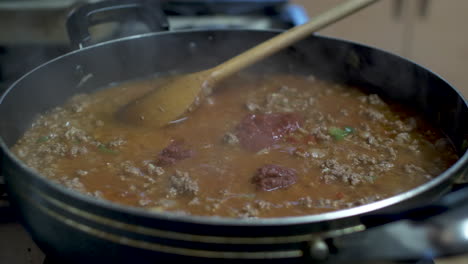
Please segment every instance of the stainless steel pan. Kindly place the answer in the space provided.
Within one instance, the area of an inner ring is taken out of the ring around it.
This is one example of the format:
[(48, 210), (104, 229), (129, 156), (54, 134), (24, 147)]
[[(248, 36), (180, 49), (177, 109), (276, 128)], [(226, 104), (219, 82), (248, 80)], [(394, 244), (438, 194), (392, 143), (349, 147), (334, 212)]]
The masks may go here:
[[(79, 27), (81, 33), (72, 38), (80, 49), (55, 59), (33, 70), (14, 83), (0, 99), (0, 129), (3, 172), (6, 178), (11, 201), (22, 222), (45, 253), (75, 263), (153, 263), (165, 260), (188, 260), (192, 262), (301, 262), (334, 263), (344, 261), (370, 259), (393, 259), (400, 260), (460, 253), (468, 248), (467, 237), (456, 232), (467, 229), (468, 211), (465, 204), (468, 192), (465, 188), (450, 194), (455, 181), (467, 174), (468, 156), (465, 152), (468, 132), (468, 112), (467, 103), (456, 89), (434, 73), (404, 58), (370, 47), (336, 39), (312, 36), (251, 69), (253, 71), (308, 73), (339, 82), (358, 85), (383, 96), (411, 106), (426, 116), (435, 126), (440, 127), (453, 143), (461, 157), (451, 168), (426, 184), (384, 200), (350, 209), (316, 215), (267, 219), (235, 219), (178, 215), (166, 212), (151, 212), (95, 199), (67, 189), (46, 179), (29, 168), (11, 153), (9, 149), (28, 127), (37, 114), (61, 104), (69, 97), (79, 92), (91, 92), (109, 84), (143, 77), (158, 72), (189, 72), (211, 67), (248, 48), (275, 35), (277, 31), (227, 30), (164, 32), (139, 35), (84, 47), (88, 43), (81, 41), (87, 34), (88, 19), (78, 16), (87, 22), (69, 22), (69, 28), (72, 33)], [(113, 10), (108, 5), (86, 6), (85, 17), (92, 13)], [(120, 5), (120, 12), (129, 7)]]

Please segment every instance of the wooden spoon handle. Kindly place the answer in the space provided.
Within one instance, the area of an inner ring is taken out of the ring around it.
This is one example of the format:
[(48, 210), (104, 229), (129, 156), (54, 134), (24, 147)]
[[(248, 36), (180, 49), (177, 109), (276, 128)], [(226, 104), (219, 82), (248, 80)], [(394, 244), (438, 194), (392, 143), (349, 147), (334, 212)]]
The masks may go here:
[(309, 22), (300, 26), (295, 27), (268, 40), (240, 54), (217, 66), (211, 70), (211, 79), (216, 82), (221, 80), (239, 71), (288, 46), (308, 36), (312, 33), (353, 13), (380, 0), (350, 0), (329, 10), (314, 18)]

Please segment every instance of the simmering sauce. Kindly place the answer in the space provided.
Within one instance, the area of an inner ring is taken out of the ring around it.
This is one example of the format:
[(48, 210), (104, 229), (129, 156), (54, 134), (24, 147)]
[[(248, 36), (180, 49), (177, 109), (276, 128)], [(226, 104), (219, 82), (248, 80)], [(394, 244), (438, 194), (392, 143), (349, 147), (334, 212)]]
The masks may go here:
[(427, 182), (448, 168), (457, 158), (451, 146), (441, 133), (409, 110), (390, 102), (385, 102), (375, 94), (368, 95), (356, 88), (319, 80), (313, 77), (282, 74), (261, 76), (241, 74), (226, 82), (195, 111), (173, 124), (159, 129), (134, 126), (121, 122), (116, 114), (121, 107), (158, 86), (166, 78), (154, 78), (121, 84), (89, 94), (76, 95), (65, 104), (41, 115), (13, 148), (15, 154), (27, 164), (46, 177), (77, 191), (121, 204), (146, 208), (150, 210), (178, 212), (184, 214), (231, 217), (273, 217), (315, 214), (361, 205), (392, 196)]

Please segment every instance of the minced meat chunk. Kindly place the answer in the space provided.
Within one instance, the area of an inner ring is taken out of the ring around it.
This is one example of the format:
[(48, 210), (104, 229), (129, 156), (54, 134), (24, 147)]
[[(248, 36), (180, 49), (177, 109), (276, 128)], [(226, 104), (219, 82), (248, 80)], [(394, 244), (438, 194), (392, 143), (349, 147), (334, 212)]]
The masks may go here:
[(376, 94), (371, 94), (368, 96), (368, 100), (369, 104), (376, 105), (381, 105), (381, 106), (385, 105), (385, 104), (381, 98)]
[(409, 174), (416, 174), (416, 173), (420, 174), (424, 174), (427, 172), (422, 168), (413, 164), (405, 164), (403, 167), (405, 172)]
[(147, 171), (149, 175), (153, 175), (155, 174), (159, 176), (165, 173), (165, 170), (162, 168), (158, 166), (156, 166), (150, 163), (149, 162), (146, 166)]
[(178, 161), (192, 157), (194, 153), (193, 150), (189, 149), (185, 145), (183, 141), (173, 141), (171, 144), (162, 150), (158, 157), (157, 164), (159, 166), (167, 166), (175, 164)]
[(38, 151), (38, 153), (43, 154), (52, 154), (61, 156), (65, 156), (67, 154), (68, 150), (68, 148), (66, 144), (58, 142), (54, 143), (48, 144), (46, 144), (39, 146)]
[(331, 137), (328, 132), (328, 128), (324, 126), (320, 126), (313, 129), (312, 128), (311, 134), (320, 141), (327, 141), (331, 139)]
[(257, 170), (257, 174), (253, 177), (252, 182), (256, 184), (257, 188), (265, 191), (272, 191), (278, 189), (287, 187), (295, 183), (297, 179), (296, 174), (296, 170), (272, 164), (269, 164), (262, 167)]
[(404, 122), (400, 120), (396, 120), (394, 123), (394, 127), (395, 126), (397, 130), (404, 132), (408, 132), (412, 131), (417, 128), (417, 122), (415, 118), (409, 118)]
[(70, 155), (73, 157), (78, 157), (76, 156), (86, 154), (88, 153), (88, 149), (84, 146), (72, 146), (70, 149)]
[(188, 172), (184, 172), (177, 170), (176, 169), (176, 173), (170, 177), (171, 187), (169, 191), (172, 197), (173, 196), (184, 194), (194, 195), (198, 194), (199, 190), (199, 186), (197, 181), (191, 178)]
[(115, 139), (109, 142), (108, 145), (111, 147), (118, 147), (123, 145), (127, 143), (127, 141), (122, 138), (115, 138)]
[(364, 177), (360, 174), (352, 171), (351, 167), (347, 165), (340, 164), (336, 159), (330, 159), (325, 161), (321, 164), (322, 172), (322, 177), (321, 177), (324, 182), (328, 184), (333, 182), (337, 180), (341, 180), (342, 182), (351, 184), (352, 185), (356, 185), (364, 181)]
[(272, 145), (278, 140), (284, 136), (298, 129), (301, 125), (303, 121), (302, 117), (295, 113), (273, 113), (269, 114), (250, 114), (245, 117), (237, 127), (235, 133), (241, 145), (248, 150), (256, 152)]
[(252, 204), (248, 203), (242, 208), (240, 214), (239, 212), (239, 217), (244, 218), (254, 218), (258, 216), (259, 214), (259, 210), (251, 205)]
[(411, 140), (411, 136), (407, 133), (405, 132), (401, 132), (403, 133), (399, 133), (395, 138), (396, 142), (400, 144), (406, 144)]
[(237, 136), (232, 133), (229, 132), (225, 134), (223, 138), (223, 141), (227, 144), (231, 145), (235, 145), (239, 143), (239, 138), (238, 140)]
[(125, 175), (132, 176), (143, 176), (144, 174), (141, 170), (141, 169), (135, 166), (134, 165), (132, 161), (126, 161), (122, 163), (121, 166)]
[(69, 141), (88, 142), (91, 140), (90, 136), (88, 136), (84, 130), (73, 127), (70, 127), (65, 133), (64, 135), (65, 139)]
[(373, 121), (377, 121), (384, 122), (386, 121), (384, 114), (374, 109), (370, 108), (366, 108), (360, 112), (363, 116)]

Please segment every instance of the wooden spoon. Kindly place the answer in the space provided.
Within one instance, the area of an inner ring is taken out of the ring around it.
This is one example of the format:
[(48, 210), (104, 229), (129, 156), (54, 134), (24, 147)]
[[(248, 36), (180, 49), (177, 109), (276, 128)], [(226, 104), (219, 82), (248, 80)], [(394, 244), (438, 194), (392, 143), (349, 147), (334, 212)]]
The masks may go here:
[(143, 96), (120, 109), (118, 114), (125, 122), (141, 124), (154, 127), (160, 127), (180, 119), (183, 114), (196, 108), (207, 95), (209, 95), (216, 86), (217, 83), (247, 67), (306, 37), (312, 33), (353, 13), (379, 0), (349, 0), (344, 3), (337, 6), (317, 16), (305, 24), (295, 27), (276, 36), (211, 69), (180, 76)]

